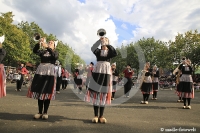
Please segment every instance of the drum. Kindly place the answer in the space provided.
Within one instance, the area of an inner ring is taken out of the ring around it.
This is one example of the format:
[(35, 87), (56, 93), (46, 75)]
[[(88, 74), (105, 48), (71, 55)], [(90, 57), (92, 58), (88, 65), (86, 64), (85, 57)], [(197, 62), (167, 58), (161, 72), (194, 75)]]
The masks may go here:
[(21, 79), (21, 75), (17, 74), (19, 73), (14, 73), (13, 78), (15, 80), (20, 80)]

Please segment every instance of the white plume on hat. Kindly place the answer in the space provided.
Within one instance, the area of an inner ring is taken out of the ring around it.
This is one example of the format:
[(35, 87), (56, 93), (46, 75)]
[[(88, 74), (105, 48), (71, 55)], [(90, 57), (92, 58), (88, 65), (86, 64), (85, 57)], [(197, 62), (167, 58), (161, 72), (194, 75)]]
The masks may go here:
[(0, 37), (0, 43), (3, 43), (5, 39), (5, 36), (4, 35)]
[(111, 64), (115, 66), (116, 66), (116, 62), (115, 62), (113, 63)]
[(58, 40), (56, 40), (55, 42), (54, 40), (55, 47), (56, 49), (58, 42)]

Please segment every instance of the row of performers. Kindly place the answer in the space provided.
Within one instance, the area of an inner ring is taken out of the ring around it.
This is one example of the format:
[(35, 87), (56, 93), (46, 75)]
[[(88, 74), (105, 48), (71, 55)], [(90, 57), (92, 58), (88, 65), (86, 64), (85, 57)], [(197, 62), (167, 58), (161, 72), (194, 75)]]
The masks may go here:
[[(159, 72), (156, 65), (153, 68), (153, 70), (150, 69), (150, 63), (146, 63), (145, 67), (143, 71), (145, 73), (143, 81), (144, 82), (141, 87), (141, 90), (143, 94), (143, 101), (140, 103), (148, 104), (149, 95), (152, 94), (153, 94), (153, 98), (151, 99), (155, 100), (157, 99), (158, 83)], [(129, 64), (128, 63), (126, 69), (123, 70), (124, 78), (124, 97), (129, 97), (129, 93), (133, 85), (132, 77), (134, 73), (135, 72), (131, 69), (131, 65)], [(74, 82), (75, 88), (79, 88), (79, 92), (77, 93), (81, 94), (82, 93), (83, 81), (83, 76), (84, 70), (82, 66), (79, 66), (76, 70), (75, 68), (74, 77)], [(112, 75), (111, 74), (112, 80), (112, 96), (111, 100), (114, 100), (115, 96), (115, 92), (117, 91), (117, 86), (119, 75), (119, 73), (117, 69), (116, 68), (116, 63), (112, 63), (111, 65)], [(87, 90), (91, 77), (92, 79), (92, 72), (94, 69), (94, 64), (92, 61), (88, 67), (86, 67), (87, 72), (87, 76), (85, 84)]]
[[(191, 109), (190, 102), (192, 97), (193, 99), (194, 97), (194, 90), (192, 76), (192, 71), (191, 62), (188, 58), (187, 60), (185, 57), (182, 59), (182, 63), (175, 69), (173, 73), (176, 75), (176, 93), (179, 97), (179, 98), (178, 102), (183, 101), (184, 101), (184, 105), (183, 108), (187, 108)], [(142, 75), (140, 80), (140, 84), (141, 83), (139, 87), (143, 95), (143, 99), (141, 102), (141, 104), (148, 104), (148, 100), (151, 93), (153, 95), (152, 100), (157, 100), (157, 94), (159, 86), (159, 80), (160, 74), (159, 76), (159, 71), (156, 65), (155, 65), (152, 70), (150, 67), (150, 62), (147, 62), (145, 65), (143, 70), (142, 71)], [(124, 86), (126, 97), (129, 97), (129, 92), (131, 88), (132, 81), (131, 79), (133, 71), (130, 69), (130, 65), (127, 65), (127, 69), (123, 71), (124, 75), (126, 81), (125, 82), (126, 84)], [(186, 107), (186, 100), (188, 101), (188, 105)]]
[[(109, 39), (105, 37), (101, 37), (100, 39), (95, 42), (91, 49), (96, 58), (97, 62), (92, 71), (92, 78), (88, 82), (84, 100), (91, 103), (93, 105), (94, 115), (92, 122), (96, 123), (98, 122), (103, 123), (107, 122), (104, 116), (104, 110), (106, 104), (111, 104), (112, 89), (113, 83), (112, 84), (113, 72), (110, 63), (111, 59), (117, 56), (117, 53), (114, 47), (110, 44)], [(55, 75), (55, 63), (58, 58), (59, 54), (56, 50), (57, 41), (50, 40), (48, 45), (44, 43), (44, 39), (41, 39), (39, 43), (37, 43), (33, 49), (33, 52), (41, 57), (41, 62), (37, 69), (32, 82), (28, 90), (27, 97), (39, 100), (38, 101), (38, 113), (34, 115), (35, 119), (43, 118), (44, 119), (48, 119), (48, 115), (47, 112), (50, 104), (50, 100), (54, 100), (55, 98), (56, 87), (55, 86), (56, 82)], [(190, 90), (191, 84), (191, 75), (188, 73), (191, 71), (191, 67), (187, 63), (187, 66), (181, 64), (178, 69), (183, 72), (181, 77), (179, 85), (181, 89), (180, 93), (181, 97), (184, 96), (185, 101), (190, 99), (191, 89)], [(152, 80), (151, 75), (149, 71), (150, 63), (146, 63), (144, 70), (143, 83), (141, 87), (143, 94), (144, 99), (142, 103), (147, 103), (149, 95), (152, 91)], [(129, 65), (124, 72), (125, 78), (127, 78), (127, 81), (132, 77), (133, 71), (128, 71)], [(2, 82), (5, 80), (1, 80), (1, 90), (0, 94), (1, 96), (4, 89)], [(2, 54), (1, 58), (5, 56), (5, 52), (1, 47)], [(40, 49), (40, 45), (41, 44), (47, 49)], [(2, 73), (4, 69), (1, 67)], [(1, 73), (1, 79), (3, 79), (3, 77)], [(101, 48), (97, 47), (101, 46)]]
[[(191, 105), (190, 104), (191, 98), (194, 98), (193, 82), (192, 77), (192, 70), (191, 63), (189, 59), (183, 58), (181, 64), (173, 71), (174, 75), (176, 75), (176, 93), (180, 99), (176, 101), (179, 102), (184, 101), (184, 107), (183, 105), (184, 110), (186, 108), (191, 109)], [(152, 100), (157, 100), (157, 94), (159, 86), (159, 71), (156, 65), (155, 65), (152, 70), (150, 67), (150, 63), (148, 61), (143, 68), (142, 73), (141, 81), (139, 81), (143, 83), (139, 87), (143, 95), (143, 99), (140, 104), (148, 104), (148, 102), (150, 94), (152, 94), (153, 95)], [(124, 93), (125, 97), (129, 97), (129, 93), (131, 89), (133, 84), (132, 80), (132, 76), (134, 72), (131, 68), (130, 64), (128, 64), (126, 69), (123, 71), (124, 75), (124, 80), (125, 84), (124, 85)], [(119, 73), (116, 68), (116, 63), (111, 64), (112, 72), (112, 96), (111, 100), (114, 100), (116, 89), (117, 91), (116, 86), (118, 81)], [(83, 80), (82, 82), (83, 71), (82, 67), (79, 68), (75, 70), (75, 75), (74, 80), (79, 89), (79, 93), (81, 93), (82, 91)], [(87, 69), (86, 89), (88, 88), (89, 79), (91, 78), (94, 65), (92, 61), (89, 66), (88, 65)], [(188, 102), (186, 107), (186, 101)]]
[[(59, 55), (58, 51), (56, 49), (58, 41), (50, 40), (47, 44), (44, 38), (41, 38), (38, 43), (34, 45), (33, 52), (40, 57), (41, 61), (36, 71), (31, 84), (28, 90), (27, 97), (32, 98), (38, 100), (38, 112), (34, 116), (35, 119), (49, 119), (48, 110), (50, 105), (50, 101), (55, 99), (56, 89), (55, 64), (58, 59)], [(110, 59), (118, 55), (114, 47), (109, 44), (109, 39), (105, 37), (101, 37), (91, 48), (92, 53), (93, 52), (97, 59), (97, 63), (92, 71), (93, 80), (89, 80), (88, 87), (85, 96), (85, 101), (93, 104), (94, 114), (95, 117), (92, 120), (92, 122), (96, 122), (104, 123), (108, 121), (103, 117), (105, 105), (111, 103), (111, 98), (112, 84), (110, 79), (112, 78), (112, 73), (110, 63)], [(6, 85), (5, 72), (3, 64), (1, 64), (0, 67), (0, 97), (6, 96)], [(0, 39), (0, 61), (2, 61), (6, 54), (5, 50), (1, 47), (2, 42)], [(41, 46), (43, 47), (41, 50)], [(99, 45), (101, 48), (99, 49)]]
[[(173, 74), (176, 75), (176, 94), (178, 95), (179, 99), (177, 102), (179, 102), (183, 101), (183, 103), (184, 103), (182, 108), (185, 109), (191, 109), (191, 99), (194, 98), (194, 87), (193, 83), (192, 74), (193, 71), (191, 65), (191, 61), (185, 57), (183, 57), (182, 60), (181, 64), (174, 70)], [(155, 100), (157, 99), (157, 95), (159, 84), (159, 72), (156, 65), (155, 67), (154, 65), (153, 69), (150, 69), (150, 64), (148, 61), (145, 65), (143, 70), (142, 71), (142, 75), (140, 81), (141, 85), (140, 83), (139, 89), (140, 88), (143, 95), (143, 99), (141, 102), (141, 104), (148, 104), (148, 101), (150, 94), (153, 94), (153, 98), (151, 99)]]

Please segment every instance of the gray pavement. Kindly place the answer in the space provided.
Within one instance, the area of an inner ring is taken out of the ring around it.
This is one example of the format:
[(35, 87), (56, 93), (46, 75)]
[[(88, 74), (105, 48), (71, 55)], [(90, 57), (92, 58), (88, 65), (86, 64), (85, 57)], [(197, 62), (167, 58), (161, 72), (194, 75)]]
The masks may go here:
[[(91, 123), (91, 119), (93, 118), (93, 107), (89, 104), (79, 99), (84, 97), (84, 94), (76, 94), (77, 90), (74, 90), (71, 84), (68, 86), (67, 90), (61, 90), (61, 93), (56, 95), (56, 100), (52, 100), (48, 112), (49, 116), (49, 120), (41, 120), (43, 119), (35, 120), (33, 119), (33, 115), (38, 112), (37, 105), (37, 100), (31, 99), (26, 97), (27, 92), (27, 88), (23, 87), (21, 92), (15, 92), (15, 84), (7, 84), (7, 96), (0, 99), (0, 133), (101, 133), (99, 132), (108, 133), (146, 133), (175, 132), (187, 132), (183, 130), (192, 129), (190, 132), (200, 133), (200, 105), (199, 107), (200, 99), (200, 92), (195, 92), (195, 98), (191, 102), (192, 109), (182, 109), (183, 103), (178, 103), (176, 102), (178, 98), (175, 94), (174, 90), (165, 89), (158, 92), (158, 100), (150, 100), (148, 105), (139, 104), (142, 99), (142, 93), (136, 89), (131, 89), (137, 93), (128, 99), (124, 98), (118, 99), (123, 95), (123, 90), (122, 86), (118, 86), (118, 90), (116, 93), (116, 100), (112, 101), (114, 106), (106, 107), (104, 115), (108, 122), (105, 124), (96, 123), (98, 124)], [(118, 102), (124, 100), (125, 102), (121, 104), (117, 104)], [(83, 89), (85, 93), (85, 86)]]

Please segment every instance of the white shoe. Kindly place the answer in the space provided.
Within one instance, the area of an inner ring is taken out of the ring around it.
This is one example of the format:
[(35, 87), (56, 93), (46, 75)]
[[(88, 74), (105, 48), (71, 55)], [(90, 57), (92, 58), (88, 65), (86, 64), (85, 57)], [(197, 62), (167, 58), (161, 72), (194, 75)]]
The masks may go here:
[(187, 109), (191, 109), (191, 106), (187, 106)]
[(181, 102), (181, 100), (177, 100), (177, 102)]
[(47, 114), (43, 114), (42, 116), (42, 120), (43, 119), (47, 120), (48, 119), (48, 115)]
[(146, 102), (142, 101), (141, 100), (141, 104), (144, 104)]
[(108, 121), (103, 117), (101, 118), (99, 118), (100, 123), (106, 123)]
[(93, 123), (98, 123), (98, 117), (94, 117), (92, 120)]
[(42, 114), (38, 114), (40, 113), (34, 115), (34, 119), (38, 119), (42, 117)]
[(61, 91), (56, 91), (57, 94), (61, 93), (59, 92)]
[(186, 109), (186, 106), (181, 107), (184, 109)]
[(148, 101), (145, 101), (145, 104), (148, 104)]

